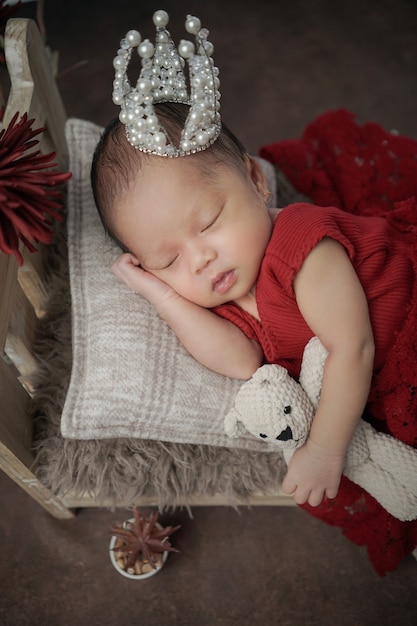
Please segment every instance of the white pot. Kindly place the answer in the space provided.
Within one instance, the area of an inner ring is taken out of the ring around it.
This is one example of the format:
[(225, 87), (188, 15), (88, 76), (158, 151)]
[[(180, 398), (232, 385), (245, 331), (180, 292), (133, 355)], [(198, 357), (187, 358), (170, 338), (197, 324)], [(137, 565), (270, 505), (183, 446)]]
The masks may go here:
[[(133, 574), (129, 573), (122, 568), (120, 566), (117, 562), (115, 551), (113, 549), (115, 546), (117, 540), (117, 536), (112, 536), (110, 542), (109, 551), (110, 559), (113, 565), (118, 572), (122, 575), (128, 578), (136, 580), (142, 580), (150, 577), (158, 573), (165, 563), (168, 557), (168, 551), (164, 551), (162, 554), (162, 558), (161, 565), (155, 569), (152, 569), (148, 572), (141, 574)], [(160, 529), (163, 527), (158, 523), (154, 524)], [(126, 520), (129, 522), (134, 522), (134, 518), (130, 518), (132, 519)], [(123, 522), (123, 527), (127, 527), (126, 522)]]

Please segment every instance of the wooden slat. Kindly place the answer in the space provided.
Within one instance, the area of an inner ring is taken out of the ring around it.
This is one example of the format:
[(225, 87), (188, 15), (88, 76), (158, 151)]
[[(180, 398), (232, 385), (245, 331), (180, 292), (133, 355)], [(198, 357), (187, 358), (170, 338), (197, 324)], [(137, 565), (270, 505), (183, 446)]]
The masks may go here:
[(73, 517), (73, 513), (67, 509), (60, 498), (56, 497), (41, 483), (33, 472), (34, 457), (31, 450), (32, 438), (32, 424), (30, 418), (29, 407), (30, 397), (19, 383), (8, 365), (0, 358), (0, 468), (42, 506), (49, 512), (57, 518), (66, 519)]
[(30, 451), (32, 439), (32, 424), (29, 413), (29, 407), (30, 397), (20, 384), (10, 366), (6, 364), (4, 360), (0, 357), (0, 441), (12, 451), (24, 463), (29, 467), (33, 464), (33, 457)]
[(43, 248), (41, 245), (37, 253), (30, 253), (27, 249), (22, 248), (21, 252), (25, 263), (18, 269), (18, 281), (26, 296), (32, 305), (37, 317), (41, 317), (45, 312), (45, 308), (47, 296), (47, 290), (44, 277), (43, 263)]
[[(15, 299), (12, 307), (9, 321), (8, 336), (8, 341), (16, 346), (21, 345), (21, 349), (17, 351), (17, 360), (12, 359), (20, 372), (24, 375), (30, 374), (32, 370), (33, 356), (32, 358), (34, 340), (37, 323), (37, 317), (31, 304), (19, 284), (15, 290)], [(29, 363), (26, 364), (27, 355), (30, 355)], [(12, 355), (6, 350), (10, 358)]]
[(20, 374), (19, 381), (31, 395), (34, 391), (31, 378), (36, 369), (36, 363), (33, 353), (33, 348), (37, 319), (32, 306), (19, 284), (15, 291), (15, 301), (12, 307), (9, 324), (8, 332), (5, 345), (5, 351), (8, 357)]
[(57, 154), (58, 167), (64, 172), (68, 167), (68, 152), (65, 137), (65, 127), (66, 113), (46, 56), (43, 42), (34, 20), (20, 19), (10, 19), (7, 23), (5, 35), (5, 55), (11, 82), (11, 86), (4, 118), (4, 126), (8, 125), (16, 110), (21, 114), (27, 112), (30, 118), (35, 117), (37, 127), (46, 126), (47, 130), (41, 138), (41, 147), (46, 151), (53, 149)]
[(36, 369), (36, 362), (31, 352), (28, 351), (21, 339), (10, 334), (6, 338), (5, 354), (10, 361), (12, 362), (19, 374), (17, 378), (20, 383), (31, 396), (34, 392), (34, 388), (32, 380), (32, 376)]
[(15, 299), (15, 293), (17, 282), (17, 263), (14, 257), (11, 257), (1, 252), (0, 253), (0, 354), (3, 352), (7, 334), (12, 306)]
[(72, 519), (74, 516), (74, 512), (68, 508), (62, 499), (52, 494), (38, 479), (35, 474), (13, 455), (8, 448), (0, 442), (0, 468), (17, 484), (29, 495), (49, 513), (58, 519)]
[[(278, 490), (269, 494), (253, 494), (246, 500), (239, 502), (233, 502), (233, 506), (295, 506), (294, 500), (291, 496), (284, 494), (282, 491)], [(115, 506), (114, 501), (100, 499), (88, 494), (82, 494), (70, 493), (63, 496), (63, 501), (69, 508), (98, 507), (102, 507), (111, 508)], [(190, 495), (184, 502), (178, 503), (178, 506), (231, 506), (231, 501), (227, 496), (220, 494), (215, 495)], [(157, 497), (148, 496), (139, 498), (136, 504), (139, 506), (158, 506), (158, 501)], [(124, 506), (123, 504), (117, 504), (118, 508)]]

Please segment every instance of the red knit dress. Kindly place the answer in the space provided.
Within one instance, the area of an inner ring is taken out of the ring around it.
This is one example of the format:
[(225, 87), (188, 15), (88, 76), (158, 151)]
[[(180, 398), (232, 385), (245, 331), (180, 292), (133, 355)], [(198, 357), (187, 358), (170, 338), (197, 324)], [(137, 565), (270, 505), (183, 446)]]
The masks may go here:
[[(387, 133), (374, 123), (359, 127), (349, 112), (326, 113), (309, 126), (301, 140), (280, 142), (261, 149), (261, 155), (279, 166), (298, 190), (312, 198), (317, 205), (338, 207), (343, 211), (304, 204), (292, 205), (278, 215), (257, 283), (256, 296), (261, 323), (232, 303), (219, 308), (215, 311), (234, 322), (249, 336), (258, 340), (263, 348), (266, 360), (284, 365), (295, 378), (299, 374), (303, 349), (313, 335), (298, 311), (292, 289), (292, 281), (309, 251), (324, 236), (331, 236), (344, 246), (355, 268), (367, 294), (376, 347), (374, 378), (364, 417), (378, 429), (389, 433), (408, 444), (417, 447), (417, 267), (417, 200), (411, 196), (417, 196), (417, 141)], [(335, 500), (326, 500), (318, 507), (302, 506), (312, 515), (330, 524), (340, 527), (348, 538), (357, 544), (366, 546), (371, 563), (379, 574), (395, 570), (403, 557), (417, 547), (417, 520), (403, 523), (385, 511), (379, 503), (359, 486), (343, 477)]]

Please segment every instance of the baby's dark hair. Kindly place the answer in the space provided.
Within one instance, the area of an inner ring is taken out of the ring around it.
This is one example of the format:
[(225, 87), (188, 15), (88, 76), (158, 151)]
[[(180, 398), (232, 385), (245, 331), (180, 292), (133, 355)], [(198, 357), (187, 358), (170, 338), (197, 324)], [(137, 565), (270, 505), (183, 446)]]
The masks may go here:
[[(143, 163), (148, 160), (166, 158), (144, 153), (131, 146), (126, 137), (125, 126), (115, 117), (105, 129), (95, 150), (92, 163), (91, 174), (91, 181), (95, 202), (106, 233), (126, 252), (126, 246), (117, 238), (112, 225), (112, 211), (115, 199), (127, 190), (131, 181), (135, 178)], [(246, 170), (246, 162), (247, 152), (242, 144), (226, 126), (222, 123), (222, 130), (217, 140), (208, 148), (193, 155), (179, 158), (193, 159), (200, 169), (208, 174), (212, 173), (214, 165), (221, 164), (237, 169), (245, 176)], [(189, 111), (189, 106), (177, 103), (162, 103), (155, 106), (155, 110), (172, 143), (177, 146)]]

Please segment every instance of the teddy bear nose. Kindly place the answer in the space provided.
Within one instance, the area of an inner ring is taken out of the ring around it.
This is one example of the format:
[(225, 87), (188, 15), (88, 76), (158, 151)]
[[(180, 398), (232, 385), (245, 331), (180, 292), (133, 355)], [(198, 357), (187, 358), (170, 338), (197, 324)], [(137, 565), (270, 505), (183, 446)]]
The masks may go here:
[(276, 438), (278, 440), (283, 441), (287, 441), (293, 439), (293, 435), (292, 430), (289, 426), (279, 434)]

